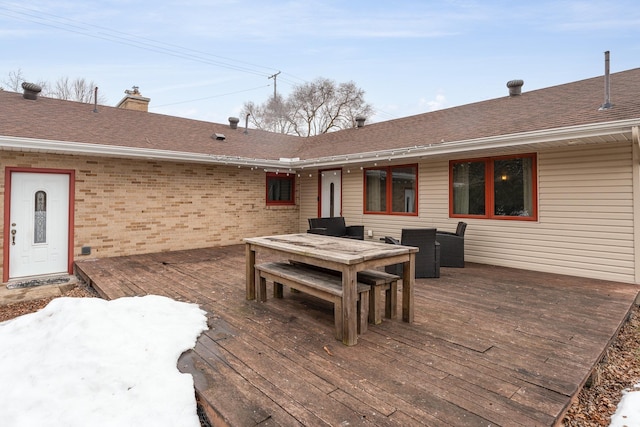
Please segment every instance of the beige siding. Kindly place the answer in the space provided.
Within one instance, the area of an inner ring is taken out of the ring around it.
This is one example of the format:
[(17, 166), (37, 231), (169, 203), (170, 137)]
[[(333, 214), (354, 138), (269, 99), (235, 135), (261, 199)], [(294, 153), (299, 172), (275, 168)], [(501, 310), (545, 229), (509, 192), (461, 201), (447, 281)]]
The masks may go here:
[(317, 217), (318, 207), (317, 199), (318, 195), (318, 180), (317, 173), (301, 171), (297, 179), (299, 184), (300, 192), (299, 202), (300, 204), (300, 215), (298, 219), (299, 229), (296, 231), (305, 233), (308, 228), (308, 218), (313, 218)]
[[(345, 216), (350, 224), (364, 224), (366, 236), (368, 230), (372, 231), (373, 235), (371, 239), (377, 241), (385, 236), (399, 237), (401, 228), (434, 227), (438, 223), (436, 219), (448, 216), (447, 183), (448, 163), (438, 162), (424, 162), (419, 165), (418, 216), (363, 215), (363, 172), (358, 168), (356, 172), (352, 170), (350, 174), (346, 174), (343, 184), (344, 200), (343, 205)], [(444, 224), (447, 220), (439, 222)], [(349, 201), (352, 196), (354, 201)]]
[[(539, 221), (467, 219), (466, 257), (467, 261), (625, 282), (636, 283), (635, 275), (633, 182), (632, 151), (629, 143), (577, 146), (538, 152), (538, 177)], [(361, 170), (343, 171), (343, 212), (348, 224), (365, 224), (365, 230), (371, 230), (375, 241), (386, 235), (399, 237), (402, 228), (431, 227), (453, 231), (459, 219), (449, 219), (448, 176), (448, 159), (423, 161), (419, 165), (419, 216), (363, 215), (363, 175)], [(315, 203), (315, 199), (305, 197), (301, 209), (302, 220), (311, 211), (304, 203)], [(314, 181), (314, 198), (317, 194), (317, 181)]]

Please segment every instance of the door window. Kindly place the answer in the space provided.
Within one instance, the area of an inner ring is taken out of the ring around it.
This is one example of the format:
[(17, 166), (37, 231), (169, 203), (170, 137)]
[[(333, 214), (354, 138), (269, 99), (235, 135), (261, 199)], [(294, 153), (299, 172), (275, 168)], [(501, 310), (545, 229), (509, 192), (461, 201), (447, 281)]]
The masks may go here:
[(34, 224), (34, 244), (46, 243), (47, 198), (47, 195), (45, 191), (37, 191), (35, 194)]

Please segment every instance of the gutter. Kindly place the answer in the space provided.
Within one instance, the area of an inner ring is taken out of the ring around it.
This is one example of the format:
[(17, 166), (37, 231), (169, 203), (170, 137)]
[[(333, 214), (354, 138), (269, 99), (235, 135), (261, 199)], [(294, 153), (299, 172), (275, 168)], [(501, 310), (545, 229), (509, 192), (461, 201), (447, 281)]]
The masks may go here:
[(241, 167), (260, 168), (270, 171), (292, 171), (308, 168), (314, 169), (335, 166), (359, 165), (381, 161), (396, 161), (420, 159), (438, 155), (447, 155), (508, 148), (529, 145), (563, 142), (568, 145), (582, 139), (620, 135), (624, 137), (632, 132), (634, 142), (638, 145), (638, 129), (640, 118), (620, 121), (600, 123), (490, 137), (455, 141), (445, 141), (408, 147), (306, 159), (282, 157), (278, 160), (264, 159), (201, 153), (196, 153), (83, 143), (5, 136), (0, 136), (0, 149), (9, 150), (81, 155), (87, 155), (154, 160), (178, 161), (211, 164), (229, 165)]

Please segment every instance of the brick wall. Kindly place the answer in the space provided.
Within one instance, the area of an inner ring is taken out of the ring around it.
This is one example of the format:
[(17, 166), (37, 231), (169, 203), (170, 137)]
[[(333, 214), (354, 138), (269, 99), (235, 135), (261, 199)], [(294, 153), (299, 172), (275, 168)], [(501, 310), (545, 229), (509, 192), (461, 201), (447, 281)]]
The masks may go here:
[[(195, 164), (42, 154), (1, 152), (2, 166), (65, 169), (76, 170), (75, 195), (75, 228), (74, 259), (104, 257), (237, 244), (245, 237), (298, 232), (299, 207), (267, 207), (265, 203), (265, 173), (244, 168)], [(91, 246), (92, 253), (88, 256), (79, 255), (83, 246)], [(0, 189), (4, 193), (4, 172)]]

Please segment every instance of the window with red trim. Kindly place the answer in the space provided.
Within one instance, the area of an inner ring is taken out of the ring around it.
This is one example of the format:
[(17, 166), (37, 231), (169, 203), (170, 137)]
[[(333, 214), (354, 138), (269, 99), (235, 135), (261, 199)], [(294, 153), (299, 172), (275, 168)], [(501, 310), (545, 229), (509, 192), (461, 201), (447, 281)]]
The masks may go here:
[(536, 154), (525, 154), (521, 155), (450, 161), (450, 217), (531, 220), (537, 220), (537, 177)]
[(364, 209), (365, 213), (380, 214), (417, 215), (417, 209), (418, 165), (402, 165), (400, 166), (394, 166), (370, 168), (364, 170)]
[(295, 174), (289, 174), (267, 173), (266, 180), (266, 202), (267, 206), (274, 205), (295, 205)]

